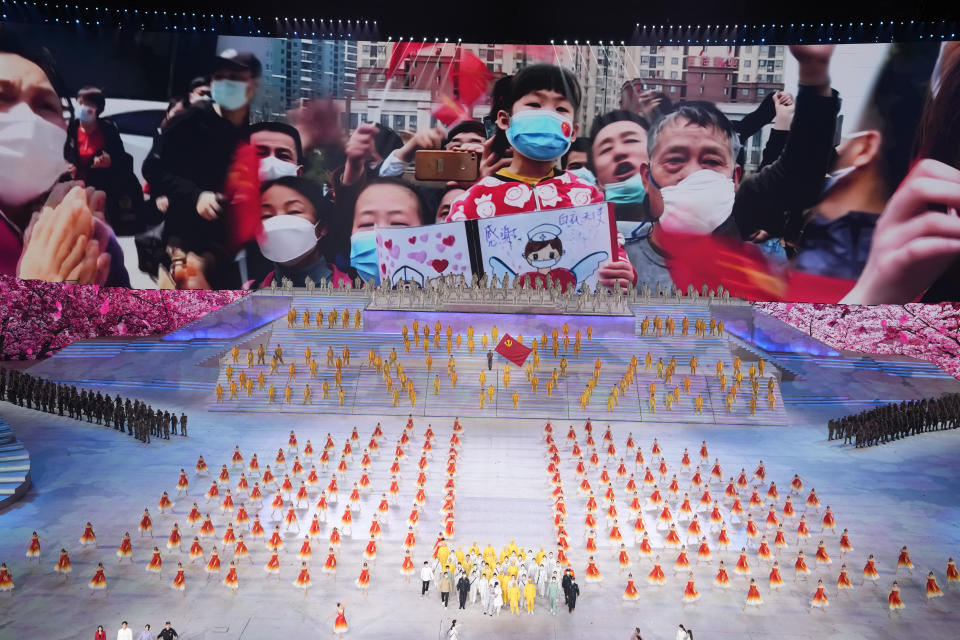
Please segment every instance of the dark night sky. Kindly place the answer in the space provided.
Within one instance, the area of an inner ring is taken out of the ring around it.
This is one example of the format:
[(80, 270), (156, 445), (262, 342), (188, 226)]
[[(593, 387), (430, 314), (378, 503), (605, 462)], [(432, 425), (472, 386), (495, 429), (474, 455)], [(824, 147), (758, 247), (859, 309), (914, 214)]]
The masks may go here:
[(50, 50), (71, 92), (88, 83), (101, 87), (112, 97), (145, 99), (165, 101), (170, 94), (167, 87), (172, 84), (172, 93), (184, 93), (191, 78), (209, 73), (209, 64), (215, 52), (217, 38), (216, 34), (143, 33), (131, 31), (108, 29), (97, 30), (56, 26), (6, 23), (5, 27)]

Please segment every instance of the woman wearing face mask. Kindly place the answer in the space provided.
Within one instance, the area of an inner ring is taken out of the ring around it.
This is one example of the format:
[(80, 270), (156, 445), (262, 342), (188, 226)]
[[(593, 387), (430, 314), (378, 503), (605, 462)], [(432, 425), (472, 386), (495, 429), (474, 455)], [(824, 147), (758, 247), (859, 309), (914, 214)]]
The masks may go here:
[(64, 155), (68, 163), (67, 169), (72, 177), (107, 194), (106, 214), (111, 226), (120, 234), (138, 232), (137, 216), (143, 204), (143, 194), (141, 186), (133, 171), (133, 158), (125, 151), (118, 129), (111, 121), (100, 119), (105, 106), (104, 93), (97, 87), (87, 86), (77, 92), (75, 118), (68, 127), (68, 137)]
[(395, 178), (378, 178), (368, 183), (357, 195), (354, 211), (350, 242), (350, 264), (364, 281), (373, 278), (376, 284), (380, 284), (380, 274), (376, 243), (376, 227), (405, 227), (422, 225), (424, 220), (424, 205), (419, 195), (411, 185)]
[(0, 273), (30, 279), (130, 286), (122, 262), (122, 254), (108, 227), (102, 221), (102, 195), (69, 185), (53, 190), (66, 168), (63, 152), (67, 137), (67, 114), (71, 109), (49, 53), (44, 50), (34, 50), (0, 31), (0, 85), (7, 87), (0, 105)]
[(288, 175), (263, 184), (261, 188), (261, 212), (263, 223), (263, 230), (257, 241), (262, 254), (274, 264), (274, 271), (262, 282), (261, 287), (269, 286), (272, 281), (287, 278), (293, 281), (295, 287), (303, 287), (308, 276), (315, 284), (326, 278), (337, 288), (351, 286), (351, 281), (356, 274), (341, 271), (334, 265), (328, 263), (321, 249), (320, 242), (326, 235), (327, 220), (333, 205), (323, 197), (322, 187), (306, 179)]

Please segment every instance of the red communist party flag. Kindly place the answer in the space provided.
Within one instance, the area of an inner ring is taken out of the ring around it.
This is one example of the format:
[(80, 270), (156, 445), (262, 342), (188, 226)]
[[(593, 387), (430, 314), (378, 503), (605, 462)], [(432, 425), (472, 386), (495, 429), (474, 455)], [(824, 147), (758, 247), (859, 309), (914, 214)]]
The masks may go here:
[(531, 348), (525, 346), (517, 340), (508, 334), (505, 334), (496, 347), (495, 351), (518, 366), (522, 366), (524, 362), (531, 352)]
[(404, 60), (410, 57), (417, 55), (422, 49), (435, 48), (437, 44), (424, 42), (417, 43), (411, 42), (400, 42), (393, 45), (390, 58), (384, 79), (389, 79), (398, 71)]
[(253, 146), (245, 142), (238, 145), (228, 172), (224, 190), (224, 196), (227, 203), (226, 207), (228, 243), (232, 250), (236, 251), (255, 239), (262, 229), (258, 171), (259, 167), (259, 159)]

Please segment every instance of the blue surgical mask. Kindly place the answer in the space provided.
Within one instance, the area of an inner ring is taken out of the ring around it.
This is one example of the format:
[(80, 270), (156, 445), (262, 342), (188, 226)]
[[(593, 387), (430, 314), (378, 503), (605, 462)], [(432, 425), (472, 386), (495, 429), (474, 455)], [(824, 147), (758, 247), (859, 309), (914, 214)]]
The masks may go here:
[(574, 175), (582, 181), (595, 186), (597, 185), (597, 179), (591, 171), (585, 167), (575, 169), (567, 171)]
[(372, 229), (355, 232), (351, 237), (351, 244), (350, 265), (357, 271), (359, 276), (365, 281), (373, 278), (376, 284), (380, 283), (379, 263), (377, 255), (376, 236), (376, 231)]
[(76, 112), (76, 119), (82, 124), (88, 124), (94, 122), (96, 119), (96, 109), (91, 106), (81, 105)]
[(554, 160), (566, 153), (572, 143), (572, 123), (556, 112), (548, 109), (527, 109), (519, 112), (511, 116), (510, 125), (506, 132), (507, 138), (512, 147), (520, 154), (533, 160), (542, 161)]
[(636, 173), (622, 182), (612, 183), (604, 185), (605, 201), (621, 204), (638, 204), (643, 202), (646, 194), (644, 184), (640, 173)]
[(222, 107), (228, 110), (236, 110), (242, 108), (247, 102), (247, 83), (242, 81), (228, 80), (216, 80), (211, 83), (211, 95), (213, 100)]

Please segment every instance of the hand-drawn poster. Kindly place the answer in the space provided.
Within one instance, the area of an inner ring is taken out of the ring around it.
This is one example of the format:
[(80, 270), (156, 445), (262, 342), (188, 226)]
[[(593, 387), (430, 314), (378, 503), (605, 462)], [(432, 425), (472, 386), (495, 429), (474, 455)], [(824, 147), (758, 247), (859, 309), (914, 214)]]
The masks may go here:
[(404, 281), (415, 282), (423, 288), (429, 280), (442, 276), (463, 274), (469, 283), (471, 274), (471, 264), (465, 223), (461, 222), (415, 227), (393, 228), (378, 228), (376, 233), (378, 257), (382, 279), (389, 280), (392, 286)]
[(594, 287), (598, 284), (598, 269), (615, 255), (616, 228), (606, 202), (580, 207), (485, 218), (478, 221), (480, 249), (484, 272), (501, 279), (506, 274), (512, 283), (514, 276), (520, 276), (522, 285), (533, 287), (538, 279), (544, 285), (548, 279), (559, 280), (564, 288), (572, 287), (579, 291), (585, 282)]

